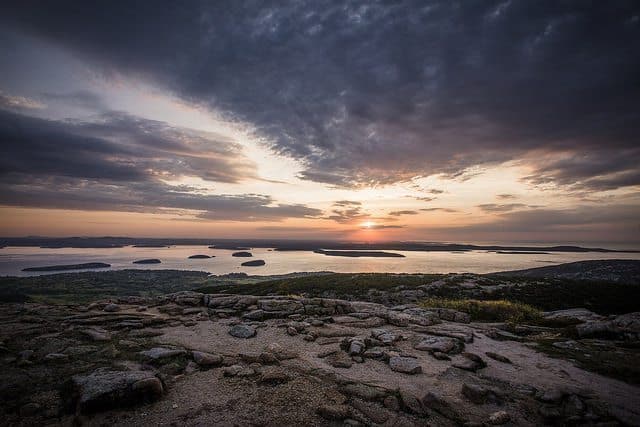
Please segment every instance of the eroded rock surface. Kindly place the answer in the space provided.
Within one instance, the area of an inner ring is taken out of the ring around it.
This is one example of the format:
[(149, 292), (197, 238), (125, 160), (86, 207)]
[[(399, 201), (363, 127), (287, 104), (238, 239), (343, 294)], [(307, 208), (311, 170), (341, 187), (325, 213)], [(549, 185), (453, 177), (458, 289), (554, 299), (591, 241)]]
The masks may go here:
[[(530, 425), (553, 424), (640, 423), (640, 391), (637, 386), (586, 371), (570, 361), (546, 356), (532, 337), (560, 335), (559, 330), (529, 328), (509, 329), (507, 325), (474, 323), (463, 313), (441, 309), (426, 309), (409, 303), (388, 305), (364, 301), (350, 301), (328, 298), (235, 295), (182, 292), (153, 298), (124, 298), (94, 303), (87, 307), (32, 304), (7, 304), (0, 306), (1, 336), (0, 397), (3, 403), (0, 415), (9, 425), (81, 422), (90, 425), (304, 425), (317, 426), (330, 424), (402, 426), (451, 425)], [(606, 323), (609, 336), (629, 343), (637, 340), (638, 314), (599, 319), (586, 313), (570, 313), (587, 329), (593, 322)], [(592, 342), (578, 337), (554, 340), (555, 350), (583, 352)], [(119, 310), (104, 310), (111, 304), (119, 306)], [(617, 341), (597, 341), (602, 345), (612, 345)]]

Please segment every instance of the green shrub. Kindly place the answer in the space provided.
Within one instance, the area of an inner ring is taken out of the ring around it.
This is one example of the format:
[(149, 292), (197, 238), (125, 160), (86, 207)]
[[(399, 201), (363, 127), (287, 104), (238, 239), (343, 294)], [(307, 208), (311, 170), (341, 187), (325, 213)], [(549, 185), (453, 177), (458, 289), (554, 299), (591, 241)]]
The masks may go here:
[(486, 300), (464, 299), (429, 298), (423, 301), (421, 305), (427, 308), (448, 308), (463, 312), (468, 313), (474, 321), (497, 322), (520, 323), (539, 323), (543, 320), (542, 313), (537, 309), (527, 304), (520, 303), (503, 300)]

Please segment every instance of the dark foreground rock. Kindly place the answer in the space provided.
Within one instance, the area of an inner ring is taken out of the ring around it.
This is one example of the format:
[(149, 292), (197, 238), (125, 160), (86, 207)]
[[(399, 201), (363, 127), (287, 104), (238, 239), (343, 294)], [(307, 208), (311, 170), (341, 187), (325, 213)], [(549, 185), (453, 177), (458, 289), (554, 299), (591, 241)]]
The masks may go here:
[(97, 370), (87, 375), (74, 376), (71, 380), (71, 401), (74, 405), (77, 413), (85, 414), (117, 407), (127, 407), (141, 403), (154, 401), (161, 397), (164, 391), (163, 383), (150, 371), (115, 371), (106, 368)]
[[(587, 351), (590, 344), (607, 349), (606, 360), (624, 355), (634, 362), (638, 314), (599, 317), (621, 331), (625, 346), (612, 339), (581, 339), (574, 329), (473, 322), (461, 315), (437, 308), (429, 309), (408, 303), (391, 305), (323, 297), (242, 295), (229, 293), (205, 294), (191, 290), (155, 296), (112, 297), (86, 305), (0, 304), (0, 417), (8, 425), (183, 425), (298, 425), (321, 426), (337, 422), (347, 425), (421, 426), (477, 425), (640, 425), (638, 386), (598, 375), (576, 366), (575, 358)], [(556, 351), (572, 351), (571, 357), (550, 357), (541, 351), (543, 344)], [(564, 343), (570, 350), (549, 345), (547, 339)]]

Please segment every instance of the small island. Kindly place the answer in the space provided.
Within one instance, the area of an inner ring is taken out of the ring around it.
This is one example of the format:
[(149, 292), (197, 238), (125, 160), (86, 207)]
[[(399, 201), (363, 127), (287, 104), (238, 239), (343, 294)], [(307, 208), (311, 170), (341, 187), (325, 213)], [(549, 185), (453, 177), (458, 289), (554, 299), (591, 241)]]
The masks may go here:
[(195, 254), (197, 255), (192, 255), (187, 258), (190, 259), (208, 259), (213, 257), (215, 256), (211, 256), (202, 254)]
[(76, 270), (83, 269), (91, 269), (110, 268), (111, 266), (110, 264), (97, 262), (87, 263), (67, 265), (57, 265), (51, 266), (35, 267), (25, 268), (21, 271), (30, 272), (58, 271)]
[(158, 264), (162, 262), (158, 259), (141, 259), (143, 260), (139, 260), (133, 261), (133, 264)]
[(488, 252), (493, 252), (497, 254), (527, 254), (531, 255), (542, 254), (550, 254), (550, 252), (538, 251), (490, 251)]
[(240, 265), (243, 266), (247, 266), (251, 267), (262, 266), (266, 264), (264, 260), (252, 260), (250, 261), (244, 262)]
[(234, 257), (251, 257), (253, 256), (252, 253), (244, 251), (240, 251), (242, 252), (235, 252), (231, 255)]
[(219, 244), (217, 245), (213, 245), (209, 246), (209, 249), (219, 249), (234, 250), (243, 251), (251, 249), (250, 247), (241, 246), (229, 244)]
[(314, 253), (330, 256), (353, 257), (405, 257), (404, 255), (396, 253), (380, 251), (337, 251), (319, 250), (315, 250)]

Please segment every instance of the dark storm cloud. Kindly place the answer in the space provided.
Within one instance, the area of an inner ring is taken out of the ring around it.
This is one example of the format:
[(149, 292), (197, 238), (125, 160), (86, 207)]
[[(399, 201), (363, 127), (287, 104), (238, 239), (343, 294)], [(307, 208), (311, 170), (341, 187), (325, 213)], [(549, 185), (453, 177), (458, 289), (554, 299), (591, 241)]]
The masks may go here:
[(245, 178), (254, 176), (254, 166), (241, 154), (241, 146), (225, 138), (209, 133), (171, 126), (163, 122), (148, 120), (122, 113), (113, 112), (101, 114), (92, 121), (60, 121), (46, 120), (0, 110), (0, 175), (12, 180), (14, 176), (60, 176), (117, 181), (142, 181), (160, 178), (168, 179), (183, 176), (198, 176), (207, 180), (223, 182), (238, 182)]
[(238, 144), (216, 134), (175, 127), (162, 122), (149, 120), (117, 112), (102, 113), (90, 121), (52, 121), (0, 110), (0, 205), (18, 207), (165, 213), (192, 211), (202, 220), (277, 221), (287, 218), (318, 217), (323, 211), (302, 205), (277, 203), (271, 196), (252, 194), (205, 194), (199, 189), (183, 185), (175, 186), (166, 184), (162, 181), (189, 175), (217, 182), (233, 183), (254, 177), (254, 165), (244, 157)]
[(499, 215), (497, 219), (491, 222), (471, 225), (458, 228), (460, 230), (488, 232), (521, 232), (540, 231), (547, 232), (567, 230), (598, 230), (599, 227), (608, 228), (626, 229), (630, 236), (638, 237), (640, 233), (640, 210), (637, 205), (612, 204), (610, 205), (590, 206), (586, 205), (578, 206), (568, 209), (535, 209), (511, 212)]
[(64, 93), (42, 93), (43, 98), (49, 101), (61, 102), (71, 106), (80, 107), (92, 111), (107, 111), (108, 107), (101, 96), (93, 92), (85, 90), (76, 91)]
[(248, 221), (278, 221), (288, 218), (318, 217), (323, 211), (297, 204), (286, 204), (278, 203), (270, 196), (254, 194), (231, 195), (227, 194), (204, 194), (192, 188), (183, 186), (172, 186), (159, 182), (113, 182), (107, 184), (93, 180), (70, 178), (45, 178), (41, 179), (30, 179), (28, 183), (3, 183), (0, 187), (1, 205), (34, 208), (52, 208), (59, 209), (159, 213), (174, 213), (193, 211), (198, 218), (209, 220)]
[(613, 151), (603, 147), (592, 152), (546, 160), (542, 159), (534, 162), (535, 170), (533, 174), (524, 179), (538, 185), (543, 185), (552, 182), (557, 182), (577, 190), (609, 190), (621, 187), (640, 185), (640, 147), (637, 147), (638, 140), (636, 140), (636, 146)]
[[(57, 42), (109, 72), (135, 75), (151, 80), (188, 100), (203, 102), (235, 118), (249, 122), (280, 152), (302, 160), (306, 167), (300, 177), (339, 186), (384, 184), (431, 174), (464, 177), (465, 168), (520, 158), (533, 150), (602, 159), (566, 169), (540, 164), (535, 179), (567, 184), (578, 177), (584, 186), (598, 190), (638, 184), (638, 177), (627, 165), (640, 163), (640, 154), (636, 148), (640, 131), (640, 79), (640, 6), (637, 1), (600, 2), (564, 1), (466, 1), (340, 2), (316, 0), (312, 1), (147, 2), (143, 1), (77, 2), (22, 1), (5, 4), (0, 15), (7, 26)], [(617, 152), (626, 152), (624, 164), (610, 159)]]

